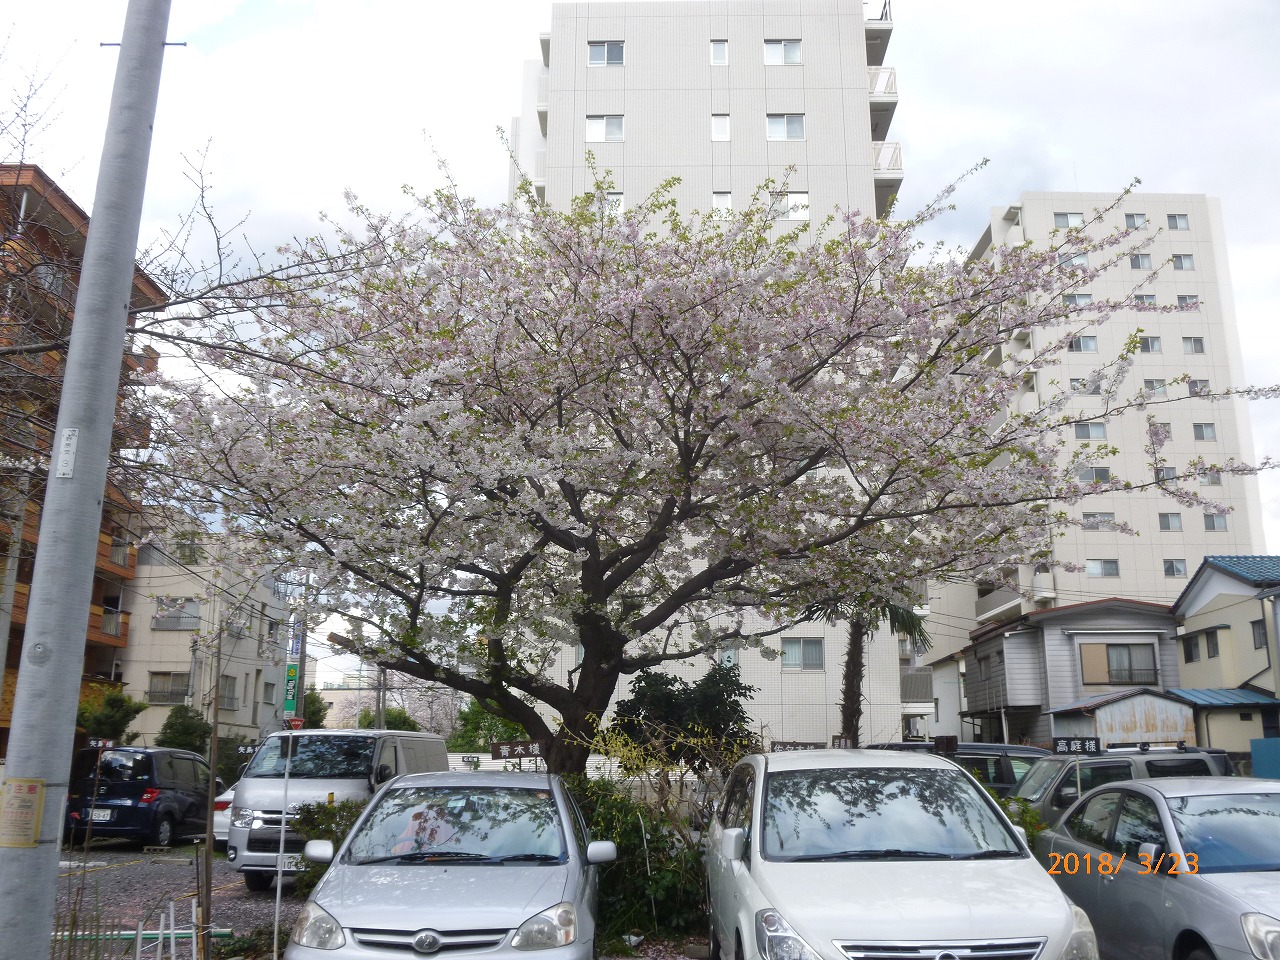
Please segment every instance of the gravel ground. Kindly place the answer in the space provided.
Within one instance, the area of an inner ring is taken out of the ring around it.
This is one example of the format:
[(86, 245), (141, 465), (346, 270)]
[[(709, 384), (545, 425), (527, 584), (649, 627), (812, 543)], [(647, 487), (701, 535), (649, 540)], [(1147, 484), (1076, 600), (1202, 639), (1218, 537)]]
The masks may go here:
[[(159, 852), (122, 841), (97, 841), (87, 850), (62, 851), (56, 916), (65, 923), (78, 897), (82, 906), (81, 915), (90, 916), (97, 910), (106, 925), (132, 931), (140, 921), (153, 930), (161, 910), (167, 915), (172, 900), (178, 929), (190, 926), (192, 902), (196, 899), (199, 884), (197, 850), (193, 844)], [(249, 892), (239, 875), (221, 854), (213, 854), (211, 915), (214, 928), (230, 929), (239, 937), (275, 921), (276, 887), (262, 893)], [(286, 880), (280, 899), (281, 929), (289, 930), (302, 904), (294, 897), (292, 883)]]

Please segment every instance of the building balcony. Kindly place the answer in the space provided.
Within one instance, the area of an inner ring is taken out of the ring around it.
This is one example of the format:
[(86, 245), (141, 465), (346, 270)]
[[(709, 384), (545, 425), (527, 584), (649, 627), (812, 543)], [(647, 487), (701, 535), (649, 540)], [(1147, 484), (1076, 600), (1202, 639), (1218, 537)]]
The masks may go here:
[(901, 186), (903, 179), (903, 171), (901, 145), (896, 142), (872, 141), (872, 170), (876, 196), (877, 216), (884, 217), (888, 212), (891, 203)]
[(86, 638), (88, 642), (122, 649), (128, 645), (129, 613), (91, 604), (90, 614)]
[[(8, 727), (11, 723), (14, 699), (19, 671), (15, 668), (8, 668), (4, 670), (2, 686), (0, 684), (0, 727)], [(100, 698), (104, 691), (123, 690), (123, 684), (114, 682), (98, 677), (84, 677), (81, 683), (79, 703)]]
[(536, 103), (536, 111), (542, 136), (547, 137), (548, 121), (549, 93), (549, 74), (543, 73), (537, 78)]
[(896, 69), (889, 67), (869, 67), (868, 72), (868, 85), (872, 140), (878, 142), (884, 142), (894, 115), (898, 101), (896, 78)]
[(135, 576), (137, 561), (137, 552), (136, 547), (124, 540), (100, 533), (95, 567), (98, 571), (114, 575), (123, 579), (130, 580)]
[(979, 624), (1002, 621), (1011, 618), (1021, 611), (1022, 596), (1017, 592), (1006, 588), (999, 588), (984, 596), (978, 598), (975, 604), (975, 618)]
[(893, 25), (890, 0), (864, 0), (863, 7), (865, 41), (868, 65), (879, 66), (883, 64), (885, 55), (892, 33)]

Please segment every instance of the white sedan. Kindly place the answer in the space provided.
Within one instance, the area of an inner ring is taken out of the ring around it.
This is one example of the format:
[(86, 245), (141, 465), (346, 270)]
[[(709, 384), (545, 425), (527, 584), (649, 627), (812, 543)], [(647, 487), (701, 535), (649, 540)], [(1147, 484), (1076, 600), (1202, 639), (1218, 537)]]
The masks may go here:
[(230, 817), (232, 802), (234, 798), (235, 789), (233, 785), (224, 791), (215, 798), (213, 818), (213, 842), (215, 850), (226, 850), (230, 826)]

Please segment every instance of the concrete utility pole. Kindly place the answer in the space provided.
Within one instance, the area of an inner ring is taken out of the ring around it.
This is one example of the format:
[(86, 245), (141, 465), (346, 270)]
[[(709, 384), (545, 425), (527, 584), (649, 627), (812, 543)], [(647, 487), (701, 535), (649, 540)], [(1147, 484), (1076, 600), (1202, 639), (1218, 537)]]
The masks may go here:
[(75, 309), (37, 550), (0, 807), (0, 960), (20, 960), (44, 953), (53, 927), (59, 858), (58, 839), (64, 813), (100, 523), (123, 356), (144, 191), (171, 0), (129, 0)]

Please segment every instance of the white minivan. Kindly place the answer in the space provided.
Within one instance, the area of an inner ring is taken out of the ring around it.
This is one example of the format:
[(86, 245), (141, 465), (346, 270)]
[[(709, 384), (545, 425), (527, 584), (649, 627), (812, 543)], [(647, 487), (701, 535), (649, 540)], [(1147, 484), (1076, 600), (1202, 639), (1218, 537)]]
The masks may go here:
[(270, 735), (260, 745), (236, 784), (227, 842), (227, 860), (236, 864), (249, 891), (267, 890), (276, 874), (291, 874), (300, 868), (304, 839), (290, 828), (290, 822), (303, 804), (369, 799), (383, 783), (402, 774), (443, 771), (449, 768), (444, 738), (434, 734), (389, 730), (353, 729), (339, 730), (311, 729), (296, 732), (284, 731)]
[(722, 802), (708, 832), (707, 862), (711, 960), (941, 960), (996, 958), (1003, 960), (1098, 960), (1095, 936), (1086, 915), (1069, 901), (1029, 852), (1024, 838), (976, 781), (950, 760), (932, 755), (875, 750), (814, 750), (746, 756), (731, 772)]

